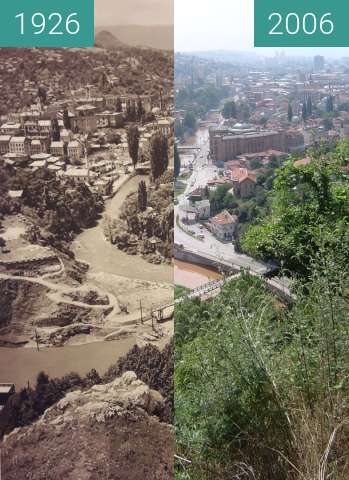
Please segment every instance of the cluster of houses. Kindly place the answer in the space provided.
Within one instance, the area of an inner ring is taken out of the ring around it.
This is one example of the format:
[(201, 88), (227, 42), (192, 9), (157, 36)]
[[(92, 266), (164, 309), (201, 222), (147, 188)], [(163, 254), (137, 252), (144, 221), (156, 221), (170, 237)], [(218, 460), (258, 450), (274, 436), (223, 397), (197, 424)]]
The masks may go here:
[[(124, 95), (119, 100), (114, 94), (103, 97), (93, 96), (94, 90), (93, 86), (87, 86), (84, 92), (75, 92), (74, 103), (51, 105), (43, 109), (40, 102), (28, 111), (8, 114), (0, 126), (0, 158), (8, 165), (14, 168), (28, 168), (35, 171), (40, 168), (47, 168), (63, 181), (68, 179), (76, 183), (83, 182), (88, 184), (97, 192), (108, 195), (114, 180), (122, 173), (127, 173), (132, 161), (129, 154), (126, 131), (124, 127), (126, 104), (131, 101), (141, 101), (144, 110), (152, 113), (152, 121), (139, 127), (140, 136), (139, 145), (139, 157), (145, 162), (149, 159), (150, 145), (154, 134), (159, 131), (169, 136), (173, 125), (173, 119), (157, 107), (152, 108), (151, 98), (147, 96), (137, 97), (133, 95)], [(117, 101), (121, 106), (122, 112), (115, 112)], [(104, 110), (107, 105), (111, 110)]]
[(219, 175), (207, 181), (205, 187), (199, 187), (189, 192), (185, 201), (179, 205), (179, 209), (181, 221), (189, 226), (204, 221), (208, 229), (221, 241), (232, 241), (238, 221), (238, 217), (224, 210), (216, 215), (211, 217), (210, 201), (208, 198), (211, 192), (221, 185), (230, 185), (228, 192), (232, 194), (235, 198), (245, 200), (254, 197), (256, 193), (258, 175), (264, 173), (270, 163), (274, 159), (280, 160), (288, 157), (288, 154), (277, 150), (267, 150), (267, 151), (250, 154), (239, 155), (234, 160), (230, 160), (224, 163), (224, 168)]
[(231, 241), (233, 238), (235, 229), (238, 222), (238, 217), (229, 213), (226, 209), (216, 215), (211, 217), (210, 199), (205, 198), (205, 191), (201, 188), (197, 188), (189, 194), (188, 198), (184, 203), (180, 205), (180, 209), (181, 221), (187, 225), (194, 224), (201, 221), (205, 221), (207, 227), (216, 237), (219, 241)]

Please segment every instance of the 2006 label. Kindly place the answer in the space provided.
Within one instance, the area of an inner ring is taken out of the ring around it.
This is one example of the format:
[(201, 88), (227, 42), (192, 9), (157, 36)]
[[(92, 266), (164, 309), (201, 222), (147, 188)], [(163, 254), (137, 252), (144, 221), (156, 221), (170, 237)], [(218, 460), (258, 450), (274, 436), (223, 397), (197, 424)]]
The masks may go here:
[(330, 35), (334, 32), (335, 28), (331, 13), (329, 12), (323, 15), (319, 19), (314, 13), (310, 12), (306, 13), (302, 16), (298, 15), (297, 13), (291, 12), (284, 17), (279, 12), (272, 12), (268, 18), (269, 22), (275, 23), (269, 32), (269, 35), (296, 35), (301, 32), (307, 35), (313, 35), (319, 32), (324, 35)]

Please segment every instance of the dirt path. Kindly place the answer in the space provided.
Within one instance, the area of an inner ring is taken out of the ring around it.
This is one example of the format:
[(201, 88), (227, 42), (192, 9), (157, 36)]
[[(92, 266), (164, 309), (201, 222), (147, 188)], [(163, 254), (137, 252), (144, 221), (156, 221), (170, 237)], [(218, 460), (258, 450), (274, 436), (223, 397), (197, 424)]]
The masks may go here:
[(112, 294), (100, 291), (97, 287), (93, 286), (93, 290), (96, 290), (104, 295), (108, 295), (109, 303), (104, 305), (97, 305), (79, 301), (70, 300), (65, 296), (74, 293), (83, 292), (87, 291), (86, 285), (81, 287), (70, 287), (60, 284), (52, 283), (42, 277), (31, 277), (10, 275), (2, 273), (0, 273), (0, 279), (9, 280), (30, 282), (31, 283), (43, 286), (49, 289), (51, 292), (45, 293), (48, 298), (56, 303), (61, 303), (82, 308), (97, 310), (105, 310), (111, 308), (113, 311), (109, 313), (106, 319), (113, 313), (114, 315), (116, 308), (120, 313), (120, 310), (117, 298)]

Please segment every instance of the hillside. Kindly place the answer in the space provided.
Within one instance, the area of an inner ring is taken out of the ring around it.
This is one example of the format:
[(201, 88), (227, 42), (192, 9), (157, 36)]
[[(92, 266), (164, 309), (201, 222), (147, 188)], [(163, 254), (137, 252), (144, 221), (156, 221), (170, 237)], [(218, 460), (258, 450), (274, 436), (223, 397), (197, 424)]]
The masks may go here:
[(98, 37), (100, 32), (107, 31), (117, 38), (121, 42), (131, 46), (147, 47), (165, 50), (173, 50), (174, 46), (174, 35), (173, 26), (168, 25), (156, 25), (150, 26), (132, 25), (130, 26), (118, 26), (96, 27), (96, 33)]
[(125, 44), (122, 42), (110, 32), (105, 30), (102, 30), (95, 35), (95, 46), (96, 46), (108, 49), (119, 48), (125, 47)]
[(6, 437), (2, 445), (3, 473), (5, 480), (25, 480), (30, 470), (30, 478), (34, 480), (51, 480), (59, 478), (93, 480), (121, 479), (136, 480), (168, 480), (173, 478), (172, 465), (172, 427), (163, 423), (155, 415), (160, 415), (165, 404), (161, 394), (151, 389), (137, 378), (133, 372), (126, 372), (123, 376), (107, 384), (94, 386), (85, 392), (78, 390), (71, 392), (51, 408), (35, 423), (31, 426), (16, 430)]

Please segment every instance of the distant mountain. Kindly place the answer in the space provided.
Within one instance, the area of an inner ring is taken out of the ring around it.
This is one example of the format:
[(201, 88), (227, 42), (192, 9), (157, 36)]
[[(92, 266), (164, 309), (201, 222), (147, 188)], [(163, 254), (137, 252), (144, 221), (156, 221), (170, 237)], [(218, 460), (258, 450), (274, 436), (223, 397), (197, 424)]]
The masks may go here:
[(100, 30), (95, 36), (95, 45), (99, 47), (108, 48), (106, 49), (117, 48), (121, 48), (126, 46), (126, 45), (110, 32), (105, 30)]
[(115, 37), (122, 43), (132, 46), (145, 47), (166, 50), (173, 50), (174, 46), (174, 35), (173, 26), (168, 25), (136, 26), (117, 26), (97, 27), (95, 29), (97, 37), (102, 33), (106, 32)]

